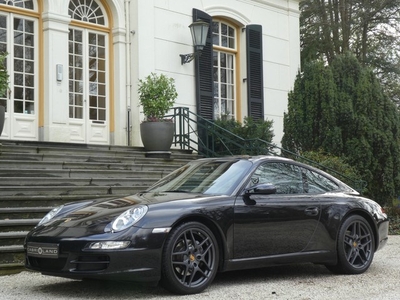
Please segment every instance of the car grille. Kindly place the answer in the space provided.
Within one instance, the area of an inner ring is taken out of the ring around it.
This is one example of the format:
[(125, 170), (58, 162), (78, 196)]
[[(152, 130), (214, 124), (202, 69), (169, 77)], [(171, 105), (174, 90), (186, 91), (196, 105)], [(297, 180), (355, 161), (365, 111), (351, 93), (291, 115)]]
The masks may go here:
[(110, 258), (106, 255), (102, 255), (100, 256), (80, 256), (76, 259), (70, 261), (70, 263), (73, 267), (75, 264), (75, 268), (71, 269), (72, 272), (93, 271), (100, 271), (104, 270), (108, 267), (110, 262)]
[(70, 260), (68, 266), (66, 266), (68, 260), (65, 256), (64, 258), (52, 259), (47, 258), (27, 257), (27, 264), (31, 266), (35, 269), (46, 272), (57, 271), (61, 271), (65, 268), (71, 272), (92, 272), (101, 271), (107, 269), (110, 263), (110, 258), (106, 255), (100, 255), (98, 256), (76, 256)]
[(27, 257), (28, 264), (36, 269), (38, 268), (42, 271), (57, 271), (62, 270), (66, 263), (67, 259), (65, 258), (51, 259), (45, 258), (29, 257), (31, 256)]

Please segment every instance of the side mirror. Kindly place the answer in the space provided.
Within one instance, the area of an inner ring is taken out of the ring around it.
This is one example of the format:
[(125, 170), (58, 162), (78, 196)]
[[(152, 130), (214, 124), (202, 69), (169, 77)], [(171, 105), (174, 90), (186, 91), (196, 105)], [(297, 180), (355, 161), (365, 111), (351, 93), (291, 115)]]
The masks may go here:
[(246, 194), (264, 194), (266, 195), (271, 194), (275, 194), (276, 192), (276, 187), (272, 184), (259, 184), (245, 190)]

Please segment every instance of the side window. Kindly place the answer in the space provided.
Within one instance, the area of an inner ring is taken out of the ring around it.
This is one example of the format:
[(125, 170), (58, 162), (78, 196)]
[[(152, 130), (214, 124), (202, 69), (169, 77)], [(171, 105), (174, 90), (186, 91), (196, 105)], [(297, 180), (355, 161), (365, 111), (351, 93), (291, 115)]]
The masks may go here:
[(277, 188), (277, 194), (295, 194), (304, 193), (303, 186), (303, 182), (302, 175), (301, 171), (299, 167), (291, 164), (283, 163), (265, 163), (257, 168), (257, 169), (253, 174), (251, 178), (250, 186), (253, 186), (257, 184), (263, 184), (267, 183), (272, 184)]
[(304, 183), (304, 188), (306, 193), (314, 194), (337, 190), (339, 189), (339, 187), (335, 182), (324, 176), (316, 172), (303, 168), (302, 167), (302, 171)]

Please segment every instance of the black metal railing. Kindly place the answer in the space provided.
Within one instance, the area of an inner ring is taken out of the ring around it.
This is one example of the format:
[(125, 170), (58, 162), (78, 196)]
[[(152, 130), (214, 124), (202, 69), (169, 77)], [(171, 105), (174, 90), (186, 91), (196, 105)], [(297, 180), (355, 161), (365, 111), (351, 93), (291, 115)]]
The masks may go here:
[(173, 142), (174, 147), (184, 150), (192, 150), (205, 157), (214, 157), (232, 155), (270, 155), (286, 157), (309, 164), (327, 172), (337, 177), (348, 184), (361, 193), (366, 188), (366, 182), (362, 180), (351, 178), (333, 169), (320, 164), (319, 163), (263, 140), (259, 139), (245, 139), (219, 126), (212, 121), (204, 118), (190, 111), (190, 108), (180, 107), (175, 107), (172, 114), (165, 117), (172, 118), (175, 124), (175, 130)]

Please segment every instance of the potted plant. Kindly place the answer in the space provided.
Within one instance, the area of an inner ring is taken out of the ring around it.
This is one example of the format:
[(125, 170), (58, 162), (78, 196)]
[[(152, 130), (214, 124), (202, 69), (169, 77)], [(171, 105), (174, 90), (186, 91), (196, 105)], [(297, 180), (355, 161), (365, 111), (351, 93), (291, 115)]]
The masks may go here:
[(144, 147), (147, 151), (168, 152), (172, 144), (174, 131), (174, 124), (172, 119), (165, 119), (165, 115), (173, 106), (178, 95), (175, 88), (174, 79), (170, 78), (163, 74), (159, 75), (152, 73), (144, 79), (139, 81), (138, 94), (139, 92), (139, 103), (142, 107), (146, 119), (141, 123), (140, 128), (141, 137)]

